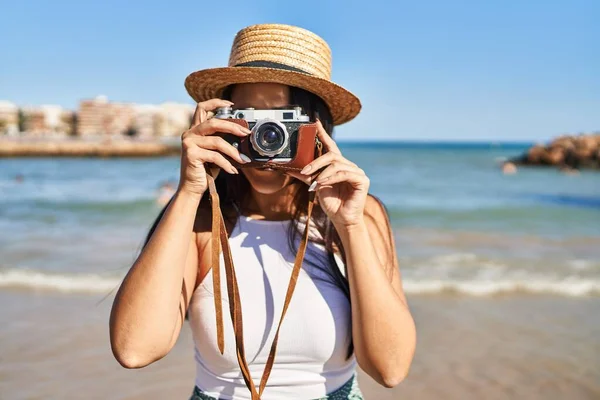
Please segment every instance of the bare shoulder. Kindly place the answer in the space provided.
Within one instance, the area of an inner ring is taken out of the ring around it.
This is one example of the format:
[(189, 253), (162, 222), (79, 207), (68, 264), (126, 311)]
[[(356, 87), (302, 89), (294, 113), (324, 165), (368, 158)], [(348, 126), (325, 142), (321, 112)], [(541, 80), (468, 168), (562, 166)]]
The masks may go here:
[(394, 289), (403, 302), (407, 304), (406, 298), (403, 290), (401, 274), (399, 265), (394, 236), (389, 215), (385, 206), (381, 200), (374, 196), (368, 195), (364, 210), (365, 220), (371, 241), (381, 264), (385, 269), (389, 279)]
[(365, 203), (364, 218), (373, 244), (381, 260), (387, 264), (393, 264), (397, 267), (393, 233), (391, 227), (391, 223), (385, 206), (381, 200), (374, 196), (369, 194)]
[(390, 219), (385, 206), (382, 201), (369, 193), (366, 200), (364, 212), (365, 220), (370, 233), (380, 236), (382, 239), (386, 240), (390, 233)]

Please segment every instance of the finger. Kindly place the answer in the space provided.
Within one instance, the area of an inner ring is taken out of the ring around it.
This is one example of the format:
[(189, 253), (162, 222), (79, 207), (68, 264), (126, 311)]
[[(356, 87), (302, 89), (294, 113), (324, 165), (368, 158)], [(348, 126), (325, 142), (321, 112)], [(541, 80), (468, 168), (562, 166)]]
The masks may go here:
[(250, 130), (236, 123), (229, 121), (221, 119), (213, 118), (198, 125), (189, 130), (196, 134), (204, 136), (207, 135), (211, 135), (217, 132), (228, 133), (233, 134), (237, 136), (244, 137), (250, 134)]
[(338, 183), (345, 182), (350, 184), (356, 188), (368, 188), (369, 184), (369, 178), (365, 175), (352, 171), (343, 170), (339, 171), (321, 183), (318, 183), (317, 190), (325, 186), (330, 186)]
[(319, 138), (323, 143), (328, 152), (332, 152), (336, 153), (341, 154), (341, 152), (332, 137), (327, 133), (320, 120), (317, 118), (317, 130)]
[(359, 169), (345, 164), (336, 163), (330, 165), (326, 168), (318, 175), (316, 179), (318, 183), (323, 183), (338, 172), (343, 171), (357, 172), (358, 174)]
[(308, 185), (310, 185), (312, 181), (313, 178), (311, 176), (303, 175), (298, 172), (289, 171), (285, 171), (286, 174), (295, 178), (299, 180)]
[(205, 115), (206, 111), (201, 108), (200, 107), (200, 103), (199, 103), (196, 108), (192, 119), (192, 123), (190, 128), (196, 126), (205, 120)]
[(195, 110), (192, 121), (192, 126), (195, 126), (203, 122), (207, 119), (207, 111), (214, 111), (216, 108), (232, 106), (234, 104), (231, 101), (219, 99), (211, 99), (206, 101), (198, 103)]
[(355, 164), (348, 160), (344, 158), (341, 154), (333, 152), (328, 152), (314, 160), (305, 166), (301, 172), (303, 174), (312, 174), (322, 168), (334, 162), (337, 162), (343, 164), (347, 164), (352, 166), (356, 166)]
[(211, 163), (232, 174), (238, 174), (237, 170), (224, 156), (219, 153), (215, 151), (208, 150), (203, 148), (199, 148), (198, 152), (199, 158), (205, 162)]
[(187, 138), (184, 140), (194, 142), (198, 147), (211, 150), (215, 150), (220, 152), (228, 156), (233, 159), (242, 164), (249, 162), (249, 159), (244, 160), (238, 149), (237, 149), (224, 139), (218, 136), (201, 136), (195, 135)]

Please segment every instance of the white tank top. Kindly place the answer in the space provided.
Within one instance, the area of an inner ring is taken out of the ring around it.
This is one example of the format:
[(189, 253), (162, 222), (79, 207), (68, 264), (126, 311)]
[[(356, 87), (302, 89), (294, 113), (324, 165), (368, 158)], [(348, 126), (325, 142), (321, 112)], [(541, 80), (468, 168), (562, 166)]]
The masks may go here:
[[(291, 302), (281, 327), (275, 361), (262, 400), (300, 399), (304, 400), (323, 397), (340, 387), (350, 379), (357, 369), (354, 353), (346, 360), (351, 336), (351, 315), (350, 304), (342, 291), (332, 283), (332, 279), (307, 261), (317, 262), (322, 267), (329, 268), (324, 247), (310, 241)], [(288, 228), (291, 221), (261, 221), (240, 215), (229, 240), (238, 282), (243, 318), (245, 352), (253, 381), (258, 389), (281, 313), (295, 258), (288, 246)], [(221, 278), (223, 306), (225, 350), (222, 356), (217, 347), (212, 273), (208, 273), (193, 294), (188, 312), (195, 345), (196, 375), (196, 386), (208, 395), (221, 399), (250, 399), (250, 393), (245, 384), (236, 358), (234, 330), (230, 318), (223, 257), (221, 253)], [(343, 263), (336, 254), (337, 266), (344, 275)], [(311, 236), (321, 236), (311, 224)]]

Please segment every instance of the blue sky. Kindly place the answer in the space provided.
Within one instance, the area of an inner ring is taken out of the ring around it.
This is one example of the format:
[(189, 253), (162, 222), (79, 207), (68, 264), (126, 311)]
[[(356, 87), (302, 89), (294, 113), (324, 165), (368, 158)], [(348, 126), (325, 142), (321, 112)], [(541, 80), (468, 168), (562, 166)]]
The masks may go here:
[(364, 109), (355, 120), (336, 129), (336, 139), (461, 140), (546, 140), (561, 133), (600, 130), (600, 1), (384, 1), (233, 1), (223, 2), (189, 1), (1, 1), (2, 19), (0, 26), (0, 98), (22, 105), (57, 104), (74, 109), (80, 99), (103, 94), (115, 101), (158, 103), (166, 101), (191, 102), (182, 84), (188, 73), (198, 69), (226, 65), (232, 40), (238, 29), (254, 23), (275, 22), (302, 26), (322, 36), (333, 49), (333, 79), (360, 96)]

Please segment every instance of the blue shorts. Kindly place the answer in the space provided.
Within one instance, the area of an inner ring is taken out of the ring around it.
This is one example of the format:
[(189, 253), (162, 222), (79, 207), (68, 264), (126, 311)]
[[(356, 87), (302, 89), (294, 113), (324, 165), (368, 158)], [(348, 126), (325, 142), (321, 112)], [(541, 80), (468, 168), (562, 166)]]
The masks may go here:
[[(363, 396), (358, 385), (356, 374), (342, 386), (333, 392), (325, 396), (315, 400), (364, 400)], [(189, 400), (219, 400), (202, 392), (198, 387), (195, 387), (192, 395)]]

